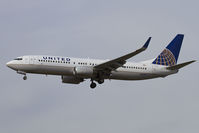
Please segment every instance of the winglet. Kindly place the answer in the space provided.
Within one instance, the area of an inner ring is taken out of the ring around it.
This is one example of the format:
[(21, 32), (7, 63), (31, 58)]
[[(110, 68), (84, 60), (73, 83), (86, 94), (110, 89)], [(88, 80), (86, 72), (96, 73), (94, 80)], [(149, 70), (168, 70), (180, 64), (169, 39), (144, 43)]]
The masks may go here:
[(150, 42), (151, 38), (152, 37), (149, 37), (145, 44), (144, 44), (142, 48), (146, 49), (148, 46)]

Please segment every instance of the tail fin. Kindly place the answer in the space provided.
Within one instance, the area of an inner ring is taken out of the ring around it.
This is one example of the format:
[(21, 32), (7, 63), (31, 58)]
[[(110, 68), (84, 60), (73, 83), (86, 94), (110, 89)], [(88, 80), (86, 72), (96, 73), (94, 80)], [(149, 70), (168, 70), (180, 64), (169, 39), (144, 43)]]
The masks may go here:
[(152, 63), (155, 64), (168, 66), (172, 66), (177, 64), (177, 62), (179, 55), (180, 51), (184, 36), (183, 34), (178, 34), (169, 44), (160, 54)]

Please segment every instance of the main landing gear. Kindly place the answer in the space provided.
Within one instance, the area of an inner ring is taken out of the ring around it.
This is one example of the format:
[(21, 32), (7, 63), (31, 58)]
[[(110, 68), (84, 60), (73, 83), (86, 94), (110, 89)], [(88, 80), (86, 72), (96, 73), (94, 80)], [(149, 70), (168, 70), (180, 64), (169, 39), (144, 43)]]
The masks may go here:
[(98, 80), (99, 85), (100, 84), (103, 84), (104, 83), (104, 79), (102, 79)]
[[(95, 89), (97, 85), (93, 80), (92, 78), (91, 81), (90, 88), (94, 89), (94, 87)], [(104, 83), (104, 79), (101, 79), (97, 81), (99, 84), (103, 84)]]
[(90, 85), (91, 88), (93, 89), (97, 86), (95, 82), (92, 81)]

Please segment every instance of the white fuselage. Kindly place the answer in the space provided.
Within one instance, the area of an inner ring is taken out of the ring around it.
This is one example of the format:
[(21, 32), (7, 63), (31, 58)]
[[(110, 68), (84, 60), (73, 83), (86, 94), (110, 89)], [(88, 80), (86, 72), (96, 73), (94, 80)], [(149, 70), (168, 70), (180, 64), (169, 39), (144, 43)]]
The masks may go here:
[[(22, 56), (22, 57), (18, 57), (18, 59), (17, 60), (13, 60), (7, 63), (7, 66), (15, 70), (20, 73), (21, 72), (30, 73), (41, 74), (52, 75), (71, 76), (75, 76), (75, 72), (74, 72), (76, 67), (92, 68), (95, 66), (105, 62), (109, 60), (84, 59), (78, 58), (72, 58), (56, 56)], [(178, 72), (178, 70), (167, 70), (165, 66), (157, 65), (151, 63), (143, 62), (137, 63), (127, 62), (126, 64), (122, 66), (111, 72), (110, 76), (106, 78), (108, 79), (129, 80), (141, 80), (154, 78), (161, 77), (165, 77), (168, 75), (173, 74)], [(92, 75), (88, 74), (90, 75), (84, 75), (80, 78), (92, 78)], [(19, 61), (19, 58), (23, 59)]]

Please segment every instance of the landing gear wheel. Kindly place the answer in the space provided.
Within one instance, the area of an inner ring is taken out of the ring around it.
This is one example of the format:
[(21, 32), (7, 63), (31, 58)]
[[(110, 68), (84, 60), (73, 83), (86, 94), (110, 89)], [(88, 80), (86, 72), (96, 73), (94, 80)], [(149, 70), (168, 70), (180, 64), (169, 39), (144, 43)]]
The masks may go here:
[(96, 86), (96, 83), (92, 82), (90, 85), (90, 86), (93, 90)]
[(23, 80), (27, 80), (27, 76), (25, 75), (23, 78)]
[(104, 79), (100, 79), (98, 82), (99, 84), (103, 84), (104, 83)]

